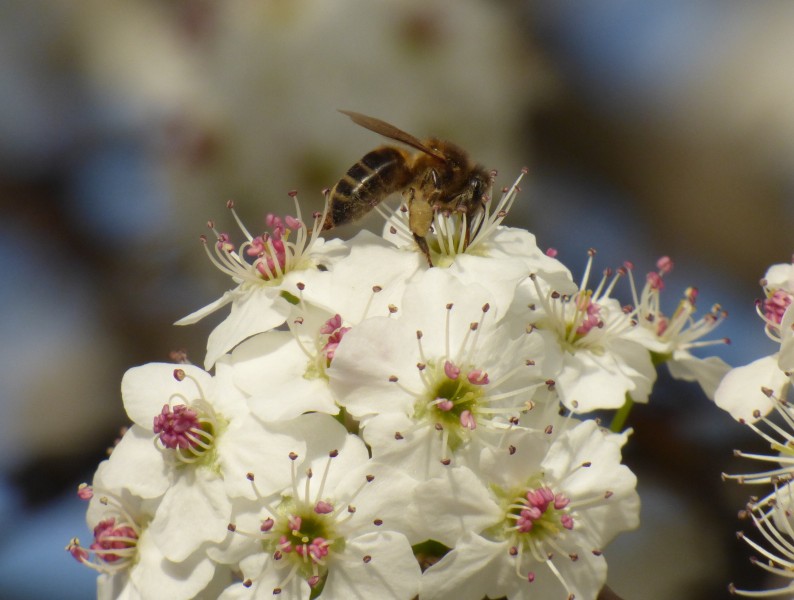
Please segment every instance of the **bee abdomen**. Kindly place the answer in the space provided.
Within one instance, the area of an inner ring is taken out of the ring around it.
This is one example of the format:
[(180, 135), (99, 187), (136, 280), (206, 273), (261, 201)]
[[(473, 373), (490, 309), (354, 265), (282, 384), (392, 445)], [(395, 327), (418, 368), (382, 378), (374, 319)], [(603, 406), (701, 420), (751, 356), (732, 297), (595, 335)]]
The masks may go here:
[(407, 152), (395, 147), (386, 146), (369, 152), (358, 162), (351, 167), (330, 192), (330, 210), (323, 229), (351, 222), (363, 216), (390, 194), (405, 188), (411, 177), (409, 165), (410, 156)]

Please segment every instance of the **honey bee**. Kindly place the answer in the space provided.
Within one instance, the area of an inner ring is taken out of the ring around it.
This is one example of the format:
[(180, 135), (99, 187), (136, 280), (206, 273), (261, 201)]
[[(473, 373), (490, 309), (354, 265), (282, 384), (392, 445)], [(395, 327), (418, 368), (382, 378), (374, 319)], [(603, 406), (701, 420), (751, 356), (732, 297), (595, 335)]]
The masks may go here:
[[(410, 229), (418, 246), (432, 267), (432, 259), (426, 237), (430, 230), (436, 211), (457, 212), (473, 217), (485, 207), (485, 195), (490, 183), (490, 176), (482, 167), (472, 162), (465, 151), (452, 143), (434, 138), (423, 141), (381, 120), (358, 113), (340, 110), (357, 124), (379, 134), (417, 149), (420, 153), (412, 153), (404, 149), (387, 145), (372, 150), (351, 167), (329, 192), (329, 211), (322, 226), (323, 230), (354, 221), (362, 217), (390, 194), (400, 191), (407, 203)], [(466, 245), (471, 234), (469, 217), (467, 229), (464, 233)]]

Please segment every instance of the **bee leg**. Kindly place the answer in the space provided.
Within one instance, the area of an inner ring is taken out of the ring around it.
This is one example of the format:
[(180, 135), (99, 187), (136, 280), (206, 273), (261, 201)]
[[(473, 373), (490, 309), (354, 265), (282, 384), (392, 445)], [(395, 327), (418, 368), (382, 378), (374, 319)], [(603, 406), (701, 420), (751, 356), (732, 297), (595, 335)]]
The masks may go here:
[(413, 236), (417, 244), (427, 259), (429, 267), (433, 267), (432, 259), (430, 253), (429, 247), (425, 237), (417, 234), (413, 232)]
[(403, 193), (403, 197), (407, 199), (409, 223), (409, 228), (413, 235), (415, 242), (427, 259), (429, 266), (433, 267), (429, 247), (425, 237), (430, 230), (434, 214), (434, 209), (425, 197), (421, 194), (416, 194), (415, 188), (409, 187)]

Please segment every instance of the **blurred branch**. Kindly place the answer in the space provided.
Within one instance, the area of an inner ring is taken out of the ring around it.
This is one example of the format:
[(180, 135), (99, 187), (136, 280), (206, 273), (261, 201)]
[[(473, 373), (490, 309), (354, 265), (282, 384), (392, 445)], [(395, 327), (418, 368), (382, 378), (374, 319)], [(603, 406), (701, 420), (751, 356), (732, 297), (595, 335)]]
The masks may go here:
[(599, 595), (597, 600), (622, 600), (620, 596), (619, 596), (607, 586), (604, 586)]

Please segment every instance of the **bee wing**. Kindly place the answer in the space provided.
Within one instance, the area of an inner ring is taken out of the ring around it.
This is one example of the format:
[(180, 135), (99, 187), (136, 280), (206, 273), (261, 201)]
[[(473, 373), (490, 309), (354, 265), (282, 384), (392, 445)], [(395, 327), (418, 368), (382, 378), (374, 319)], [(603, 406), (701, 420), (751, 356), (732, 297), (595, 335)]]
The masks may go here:
[(404, 131), (379, 119), (367, 116), (360, 113), (338, 109), (340, 112), (348, 116), (357, 124), (376, 133), (403, 143), (413, 147), (421, 151), (442, 161), (446, 161), (446, 157), (442, 154), (426, 146), (418, 139)]

